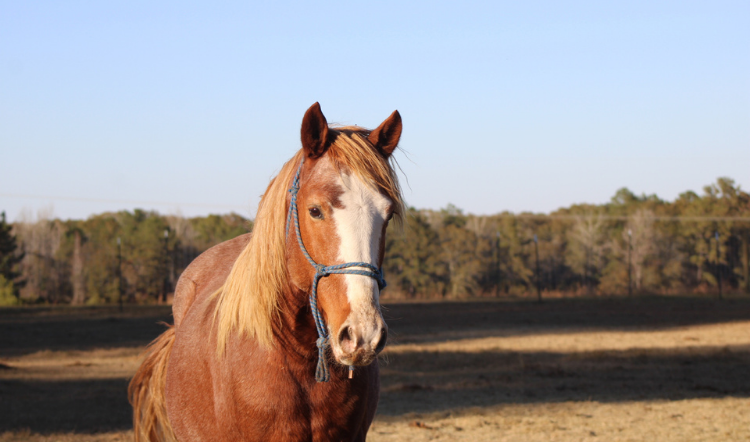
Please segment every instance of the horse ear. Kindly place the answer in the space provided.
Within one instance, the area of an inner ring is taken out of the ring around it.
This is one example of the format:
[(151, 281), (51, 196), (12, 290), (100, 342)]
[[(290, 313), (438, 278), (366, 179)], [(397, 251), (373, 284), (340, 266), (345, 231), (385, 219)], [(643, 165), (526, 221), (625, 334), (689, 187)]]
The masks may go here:
[(381, 125), (372, 131), (368, 137), (369, 141), (378, 149), (385, 158), (388, 158), (396, 148), (400, 139), (402, 128), (402, 120), (398, 111), (394, 111)]
[(303, 148), (307, 157), (316, 158), (322, 156), (330, 145), (328, 138), (329, 134), (327, 121), (321, 110), (319, 103), (317, 101), (307, 110), (303, 118), (301, 129), (301, 139)]

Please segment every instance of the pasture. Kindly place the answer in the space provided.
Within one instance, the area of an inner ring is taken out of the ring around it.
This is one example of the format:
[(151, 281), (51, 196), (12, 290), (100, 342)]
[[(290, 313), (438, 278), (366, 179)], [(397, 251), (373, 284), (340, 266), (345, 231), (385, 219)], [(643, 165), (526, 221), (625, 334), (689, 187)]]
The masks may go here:
[[(750, 440), (750, 299), (718, 300), (670, 297), (666, 298), (549, 300), (541, 304), (527, 301), (473, 301), (434, 303), (388, 303), (383, 310), (390, 329), (390, 343), (381, 358), (381, 402), (368, 441), (506, 441), (657, 440), (661, 441)], [(0, 441), (130, 441), (130, 409), (126, 397), (127, 383), (139, 364), (139, 355), (145, 345), (164, 329), (158, 321), (170, 321), (170, 307), (125, 307), (123, 312), (111, 307), (84, 308), (32, 308), (0, 310)]]

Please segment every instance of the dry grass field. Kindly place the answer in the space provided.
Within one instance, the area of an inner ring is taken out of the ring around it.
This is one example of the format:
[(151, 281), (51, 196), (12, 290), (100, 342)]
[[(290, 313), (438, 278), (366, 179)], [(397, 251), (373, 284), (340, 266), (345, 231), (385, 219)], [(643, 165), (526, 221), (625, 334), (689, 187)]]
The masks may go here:
[[(378, 415), (370, 433), (370, 441), (735, 441), (750, 440), (750, 299), (718, 300), (691, 298), (647, 298), (643, 299), (566, 299), (538, 303), (522, 301), (481, 301), (446, 303), (388, 303), (385, 314), (391, 330), (390, 344), (382, 359), (382, 393)], [(130, 411), (124, 390), (139, 362), (139, 352), (164, 328), (157, 322), (170, 320), (168, 307), (127, 307), (123, 313), (114, 308), (13, 309), (0, 311), (0, 441), (130, 441)]]

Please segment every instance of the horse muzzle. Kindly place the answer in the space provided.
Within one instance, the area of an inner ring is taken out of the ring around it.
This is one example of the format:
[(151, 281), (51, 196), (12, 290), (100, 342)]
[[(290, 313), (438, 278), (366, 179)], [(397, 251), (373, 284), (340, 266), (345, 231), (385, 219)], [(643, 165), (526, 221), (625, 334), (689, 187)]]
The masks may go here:
[(378, 318), (367, 326), (361, 325), (354, 325), (348, 321), (339, 329), (333, 346), (335, 359), (344, 365), (365, 366), (371, 364), (377, 356), (385, 347), (387, 341), (388, 327), (378, 314)]

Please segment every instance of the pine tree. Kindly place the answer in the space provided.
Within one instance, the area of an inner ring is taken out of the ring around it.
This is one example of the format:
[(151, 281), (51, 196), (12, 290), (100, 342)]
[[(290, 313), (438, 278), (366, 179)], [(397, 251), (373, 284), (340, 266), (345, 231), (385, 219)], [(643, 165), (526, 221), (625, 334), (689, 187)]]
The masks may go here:
[(12, 226), (6, 222), (6, 216), (4, 211), (0, 215), (0, 286), (11, 286), (13, 296), (18, 297), (18, 290), (21, 286), (22, 282), (17, 280), (21, 273), (15, 270), (17, 265), (23, 258), (23, 254), (15, 254), (18, 247), (15, 235), (11, 233)]

